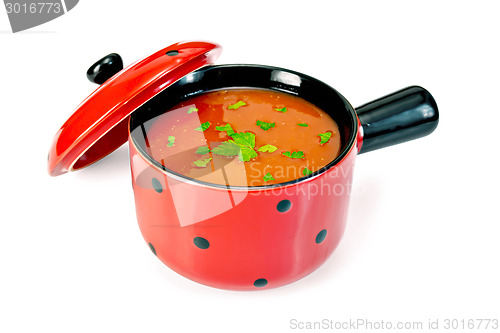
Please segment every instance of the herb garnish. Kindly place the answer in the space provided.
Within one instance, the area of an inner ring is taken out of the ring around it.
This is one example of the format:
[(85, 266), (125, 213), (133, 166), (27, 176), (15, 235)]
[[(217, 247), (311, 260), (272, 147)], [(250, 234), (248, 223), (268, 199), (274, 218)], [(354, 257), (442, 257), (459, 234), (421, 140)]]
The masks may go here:
[(332, 135), (332, 132), (328, 131), (329, 132), (321, 133), (318, 135), (320, 138), (320, 144), (324, 144), (328, 142), (330, 139)]
[(298, 126), (304, 127), (308, 127), (309, 125), (306, 123), (297, 123)]
[(173, 136), (168, 136), (168, 140), (167, 147), (171, 147), (174, 146), (175, 141), (175, 137)]
[(236, 103), (228, 106), (228, 110), (235, 110), (239, 108), (240, 107), (247, 105), (246, 103), (240, 100)]
[(237, 144), (241, 147), (241, 151), (238, 155), (240, 161), (251, 161), (249, 160), (258, 156), (254, 149), (255, 145), (255, 134), (248, 132), (244, 132), (242, 133), (236, 133), (231, 136), (236, 144)]
[(274, 108), (274, 110), (281, 112), (287, 112), (287, 108), (285, 107), (281, 108)]
[(287, 157), (289, 157), (293, 159), (299, 159), (304, 158), (304, 155), (303, 151), (298, 151), (292, 152), (286, 151), (281, 154)]
[(189, 108), (187, 113), (190, 114), (194, 112), (198, 112), (198, 109), (195, 107), (191, 107)]
[(231, 136), (234, 141), (236, 144), (253, 148), (255, 147), (255, 134), (254, 134), (250, 132), (242, 132), (238, 133), (235, 133)]
[(267, 182), (267, 181), (274, 180), (275, 180), (273, 176), (268, 172), (263, 178), (263, 180)]
[(209, 122), (206, 122), (202, 123), (199, 127), (195, 128), (195, 130), (203, 132), (208, 129), (211, 125), (211, 123)]
[(267, 152), (271, 153), (277, 150), (278, 148), (276, 146), (268, 144), (265, 145), (258, 148), (259, 153), (260, 152)]
[(212, 153), (223, 156), (233, 156), (238, 155), (240, 160), (245, 162), (249, 161), (253, 158), (258, 156), (257, 152), (254, 150), (255, 144), (255, 134), (248, 132), (241, 133), (235, 133), (231, 136), (233, 140), (229, 140), (221, 143), (222, 144), (212, 150)]
[(194, 161), (193, 164), (198, 167), (206, 167), (208, 163), (213, 159), (211, 158), (207, 158), (209, 159), (202, 159)]
[(210, 148), (209, 150), (208, 146), (201, 146), (200, 148), (199, 146), (196, 152), (198, 154), (202, 154), (200, 155), (206, 154), (210, 152)]
[(314, 172), (310, 170), (306, 167), (305, 167), (302, 172), (304, 176), (305, 176), (309, 175), (313, 173)]
[(228, 123), (223, 126), (216, 126), (215, 129), (219, 131), (225, 131), (227, 134), (229, 136), (233, 135), (235, 132), (232, 128), (230, 124)]
[(242, 161), (247, 162), (254, 158), (258, 156), (258, 155), (253, 148), (245, 147), (241, 147), (241, 150), (238, 156), (241, 162)]
[(275, 122), (271, 123), (265, 122), (257, 119), (256, 124), (258, 126), (262, 129), (266, 131), (270, 129), (270, 128), (274, 128), (276, 124)]
[(233, 142), (235, 141), (229, 140), (231, 141), (227, 141), (223, 142), (218, 146), (212, 149), (212, 153), (223, 156), (235, 156), (239, 154), (240, 150), (240, 146), (235, 143)]

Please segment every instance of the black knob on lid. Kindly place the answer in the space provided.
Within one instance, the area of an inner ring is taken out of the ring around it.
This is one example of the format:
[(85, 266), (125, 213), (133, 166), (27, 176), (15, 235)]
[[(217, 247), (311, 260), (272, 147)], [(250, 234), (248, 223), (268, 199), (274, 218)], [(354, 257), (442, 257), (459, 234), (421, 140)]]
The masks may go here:
[(112, 53), (99, 60), (90, 67), (87, 72), (87, 78), (92, 82), (98, 84), (102, 84), (114, 75), (123, 69), (123, 63), (122, 59), (118, 53)]

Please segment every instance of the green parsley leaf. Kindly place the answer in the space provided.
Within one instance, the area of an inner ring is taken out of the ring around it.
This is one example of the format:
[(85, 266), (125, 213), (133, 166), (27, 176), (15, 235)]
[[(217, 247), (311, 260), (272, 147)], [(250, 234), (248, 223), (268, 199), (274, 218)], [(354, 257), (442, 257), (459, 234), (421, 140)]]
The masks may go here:
[(306, 123), (297, 123), (298, 126), (304, 127), (308, 127), (309, 125)]
[(175, 137), (173, 136), (169, 136), (168, 139), (167, 147), (171, 147), (174, 146), (175, 141)]
[(239, 108), (240, 107), (247, 105), (246, 103), (240, 100), (236, 103), (228, 106), (228, 110), (235, 110)]
[(324, 144), (328, 142), (330, 139), (332, 135), (332, 132), (328, 131), (329, 132), (321, 133), (318, 135), (320, 138), (320, 144)]
[(293, 159), (299, 159), (304, 158), (304, 154), (303, 151), (299, 151), (293, 152), (286, 151), (281, 154), (287, 157), (289, 157)]
[(271, 153), (277, 150), (278, 148), (276, 146), (268, 144), (265, 145), (258, 148), (259, 153), (260, 152), (267, 152)]
[(235, 132), (232, 128), (230, 124), (228, 122), (226, 125), (222, 126), (215, 126), (216, 130), (221, 131), (225, 131), (229, 137), (230, 136), (233, 135)]
[(266, 122), (258, 120), (256, 121), (256, 125), (260, 127), (262, 129), (266, 131), (270, 129), (270, 128), (274, 128), (276, 124), (275, 122), (271, 123)]
[(209, 159), (201, 159), (193, 162), (194, 165), (198, 167), (206, 167), (208, 163), (213, 159), (211, 158), (207, 158)]
[(247, 162), (254, 158), (258, 156), (257, 152), (253, 148), (246, 146), (240, 145), (231, 140), (223, 142), (218, 146), (211, 150), (213, 154), (224, 156), (235, 156), (237, 155), (240, 161)]
[(190, 114), (194, 112), (198, 112), (198, 109), (195, 107), (191, 107), (189, 108), (187, 113)]
[(238, 155), (240, 161), (246, 162), (258, 156), (257, 152), (254, 150), (255, 144), (255, 134), (248, 132), (244, 132), (242, 133), (235, 133), (231, 136), (233, 140), (229, 140), (224, 142), (216, 148), (212, 149), (212, 153), (217, 155), (228, 156), (233, 156)]
[(233, 141), (231, 140), (223, 142), (218, 146), (212, 149), (212, 153), (222, 156), (235, 156), (239, 154), (241, 149), (241, 147)]
[(313, 173), (314, 172), (310, 170), (306, 167), (305, 167), (302, 172), (304, 176), (305, 176), (309, 175)]
[(210, 152), (210, 148), (209, 150), (208, 146), (201, 146), (200, 148), (199, 146), (196, 152), (198, 154), (202, 154), (200, 155), (206, 154)]
[(208, 129), (211, 125), (211, 123), (209, 122), (206, 122), (202, 123), (199, 127), (195, 128), (195, 130), (203, 132)]
[(244, 162), (248, 162), (249, 161), (253, 158), (257, 157), (258, 155), (253, 148), (248, 147), (244, 146), (246, 147), (241, 147), (241, 149), (238, 155), (239, 160)]
[(250, 132), (242, 132), (238, 133), (235, 133), (231, 136), (235, 143), (242, 146), (246, 146), (252, 148), (256, 147), (255, 146), (255, 134), (254, 134)]
[(273, 176), (268, 172), (263, 178), (264, 182), (265, 181), (275, 180)]
[(235, 133), (231, 136), (233, 140), (229, 140), (239, 145), (241, 149), (238, 155), (240, 161), (246, 162), (258, 156), (254, 149), (255, 145), (255, 134), (248, 132), (242, 132), (240, 133)]
[(274, 108), (274, 110), (281, 112), (287, 112), (287, 108), (285, 107), (281, 108)]

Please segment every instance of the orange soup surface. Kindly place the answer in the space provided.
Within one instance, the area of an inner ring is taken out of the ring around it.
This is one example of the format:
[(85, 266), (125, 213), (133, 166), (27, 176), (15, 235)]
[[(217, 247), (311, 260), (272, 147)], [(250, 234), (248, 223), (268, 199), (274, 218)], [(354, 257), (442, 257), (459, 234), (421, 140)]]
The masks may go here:
[(154, 119), (148, 130), (146, 142), (150, 156), (170, 170), (193, 179), (215, 184), (235, 186), (259, 186), (282, 183), (303, 177), (325, 166), (338, 156), (341, 144), (338, 126), (330, 116), (306, 100), (289, 94), (271, 90), (243, 88), (212, 91), (186, 100)]

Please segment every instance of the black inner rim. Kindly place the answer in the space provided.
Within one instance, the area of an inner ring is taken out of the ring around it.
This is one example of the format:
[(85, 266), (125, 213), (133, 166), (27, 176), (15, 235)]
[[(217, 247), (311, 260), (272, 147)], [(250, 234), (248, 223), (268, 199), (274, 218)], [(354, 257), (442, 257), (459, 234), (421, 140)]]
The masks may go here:
[[(136, 110), (130, 117), (130, 131), (133, 142), (139, 151), (150, 163), (167, 172), (183, 179), (211, 187), (245, 190), (255, 190), (282, 187), (300, 182), (319, 175), (337, 164), (349, 153), (355, 141), (357, 134), (357, 118), (354, 109), (344, 97), (333, 88), (314, 78), (300, 73), (280, 68), (260, 65), (218, 65), (204, 67), (187, 75), (160, 93)], [(324, 167), (307, 176), (301, 177), (291, 181), (275, 184), (255, 186), (236, 186), (216, 184), (202, 181), (188, 177), (167, 168), (150, 156), (147, 152), (146, 132), (145, 123), (167, 111), (177, 104), (196, 95), (211, 91), (232, 88), (255, 88), (276, 90), (298, 96), (312, 103), (330, 115), (338, 124), (341, 137), (341, 150), (339, 155)], [(135, 131), (139, 126), (143, 135), (134, 135)]]

